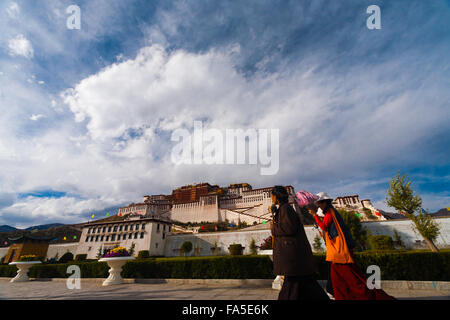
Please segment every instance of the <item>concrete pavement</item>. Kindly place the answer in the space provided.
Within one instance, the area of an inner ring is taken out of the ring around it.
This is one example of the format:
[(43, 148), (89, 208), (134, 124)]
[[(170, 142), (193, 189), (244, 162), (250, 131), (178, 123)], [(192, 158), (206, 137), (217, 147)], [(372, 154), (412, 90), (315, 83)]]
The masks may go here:
[[(246, 300), (276, 300), (279, 292), (266, 285), (267, 280), (250, 282), (234, 281), (189, 281), (178, 280), (167, 281), (143, 280), (139, 284), (139, 280), (127, 279), (125, 284), (114, 286), (102, 286), (103, 279), (81, 279), (81, 289), (67, 289), (66, 279), (53, 279), (49, 281), (33, 280), (23, 283), (10, 283), (8, 278), (0, 278), (0, 300), (18, 299), (47, 300), (77, 300), (81, 299), (88, 300), (114, 300), (118, 299), (129, 300)], [(412, 300), (418, 299), (425, 300), (450, 300), (450, 290), (406, 289), (384, 288), (387, 293), (399, 299)]]

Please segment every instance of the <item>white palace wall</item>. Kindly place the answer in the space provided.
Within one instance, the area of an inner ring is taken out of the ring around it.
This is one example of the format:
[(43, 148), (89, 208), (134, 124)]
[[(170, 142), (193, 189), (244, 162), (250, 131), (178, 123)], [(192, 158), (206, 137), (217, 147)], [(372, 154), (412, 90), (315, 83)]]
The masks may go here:
[[(263, 240), (271, 235), (268, 223), (266, 229), (247, 231), (243, 229), (239, 231), (225, 232), (203, 233), (184, 235), (171, 235), (167, 238), (165, 250), (165, 256), (178, 256), (181, 244), (185, 241), (192, 241), (193, 247), (200, 246), (200, 255), (212, 255), (212, 249), (217, 242), (219, 249), (219, 255), (229, 254), (228, 246), (234, 243), (244, 245), (244, 254), (250, 253), (249, 246), (253, 238), (258, 246), (263, 243)], [(388, 235), (392, 237), (395, 228), (401, 236), (403, 241), (409, 249), (424, 249), (428, 248), (421, 236), (413, 231), (413, 223), (409, 220), (390, 220), (379, 222), (362, 222), (363, 226), (369, 229), (373, 235)], [(440, 235), (435, 243), (440, 248), (450, 248), (450, 218), (436, 218), (435, 220), (440, 226)], [(305, 226), (305, 230), (309, 243), (312, 245), (316, 235), (318, 235), (318, 230), (311, 226)], [(194, 257), (195, 253), (193, 249), (190, 254)], [(325, 244), (322, 241), (322, 247), (325, 248)]]
[[(212, 248), (216, 242), (221, 256), (229, 253), (228, 246), (234, 243), (239, 243), (244, 246), (244, 254), (250, 253), (249, 246), (252, 239), (255, 239), (256, 246), (262, 244), (264, 239), (270, 236), (269, 224), (267, 224), (266, 229), (260, 230), (245, 231), (245, 228), (239, 231), (189, 234), (175, 234), (166, 236), (164, 250), (161, 249), (160, 254), (170, 257), (179, 255), (179, 248), (184, 241), (191, 241), (194, 247), (198, 247), (199, 254), (204, 256), (213, 254)], [(363, 226), (368, 228), (373, 235), (388, 235), (392, 237), (395, 228), (401, 236), (403, 241), (408, 248), (428, 248), (420, 235), (413, 231), (413, 223), (409, 220), (388, 220), (390, 221), (362, 222)], [(439, 248), (450, 248), (450, 217), (443, 218), (434, 218), (440, 227), (440, 234), (435, 243)], [(46, 258), (52, 258), (56, 256), (56, 252), (60, 258), (66, 251), (72, 252), (75, 256), (79, 248), (79, 243), (71, 243), (69, 244), (54, 244), (49, 246), (48, 252)], [(318, 233), (317, 229), (311, 226), (305, 226), (305, 230), (308, 240), (312, 246), (314, 238)], [(0, 248), (0, 258), (7, 254), (10, 247)], [(190, 255), (195, 255), (194, 248)], [(322, 245), (325, 248), (324, 242)]]

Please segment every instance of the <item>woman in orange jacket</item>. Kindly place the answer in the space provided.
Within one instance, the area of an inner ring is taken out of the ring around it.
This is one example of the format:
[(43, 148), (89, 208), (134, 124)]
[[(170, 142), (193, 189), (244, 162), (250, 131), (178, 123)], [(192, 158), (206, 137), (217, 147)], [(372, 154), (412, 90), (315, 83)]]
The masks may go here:
[(310, 207), (309, 211), (314, 217), (318, 226), (324, 231), (327, 252), (325, 260), (331, 262), (331, 280), (334, 296), (336, 300), (390, 300), (395, 298), (390, 296), (380, 289), (369, 289), (367, 286), (367, 277), (356, 265), (354, 260), (353, 249), (355, 245), (354, 241), (348, 228), (345, 224), (342, 218), (332, 204), (332, 199), (326, 193), (322, 192), (316, 195), (319, 197), (316, 201), (317, 206), (322, 209), (324, 215), (323, 220), (317, 216), (315, 207)]

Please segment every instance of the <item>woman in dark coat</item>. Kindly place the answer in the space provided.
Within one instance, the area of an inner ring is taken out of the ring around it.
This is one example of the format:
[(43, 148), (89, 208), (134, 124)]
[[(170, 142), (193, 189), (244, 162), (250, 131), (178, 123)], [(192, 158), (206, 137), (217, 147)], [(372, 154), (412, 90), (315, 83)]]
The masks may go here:
[(284, 282), (278, 298), (280, 300), (329, 300), (327, 295), (315, 279), (314, 274), (316, 270), (315, 263), (311, 247), (306, 236), (304, 228), (299, 216), (292, 207), (288, 204), (288, 194), (285, 188), (281, 186), (275, 186), (272, 190), (271, 194), (273, 203), (272, 210), (274, 217), (271, 223), (271, 230), (274, 241), (273, 248), (273, 256), (274, 274), (279, 275), (284, 275)]

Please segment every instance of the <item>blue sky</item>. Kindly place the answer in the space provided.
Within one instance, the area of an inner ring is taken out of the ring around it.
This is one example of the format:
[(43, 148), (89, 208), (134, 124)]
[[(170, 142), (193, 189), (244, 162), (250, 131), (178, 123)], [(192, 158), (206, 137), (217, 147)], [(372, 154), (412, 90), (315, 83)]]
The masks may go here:
[[(411, 178), (415, 190), (423, 199), (423, 207), (434, 211), (449, 205), (449, 111), (450, 1), (255, 1), (109, 1), (105, 0), (75, 1), (48, 0), (38, 2), (5, 0), (0, 3), (0, 149), (0, 223), (20, 227), (53, 222), (74, 223), (86, 220), (90, 213), (140, 200), (144, 194), (170, 193), (173, 187), (203, 181), (223, 185), (247, 181), (255, 187), (286, 184), (313, 192), (325, 191), (334, 196), (356, 194), (372, 200), (377, 208), (388, 209), (383, 202), (390, 178), (399, 170)], [(198, 118), (211, 128), (280, 128), (280, 170), (274, 176), (261, 176), (255, 165), (194, 165), (176, 166), (170, 161), (171, 133), (178, 128), (191, 128)], [(382, 30), (369, 30), (366, 26), (367, 6), (380, 5)], [(66, 7), (75, 3), (81, 8), (81, 30), (68, 30)]]

